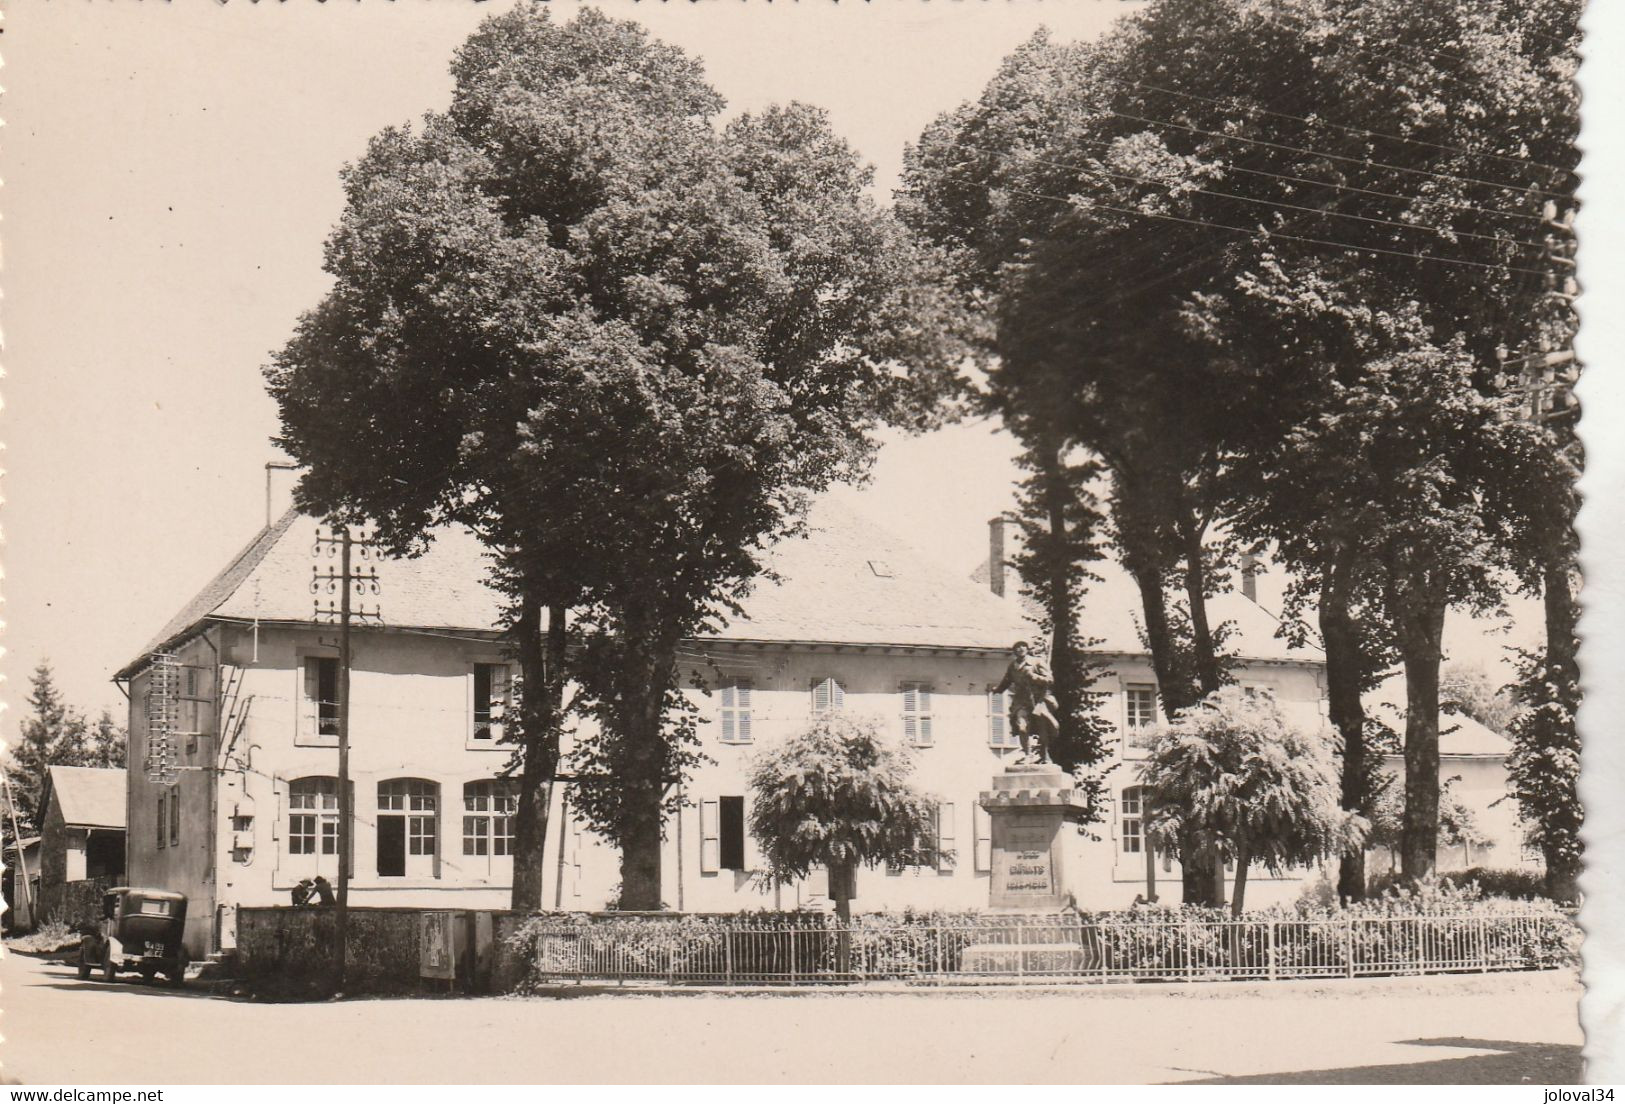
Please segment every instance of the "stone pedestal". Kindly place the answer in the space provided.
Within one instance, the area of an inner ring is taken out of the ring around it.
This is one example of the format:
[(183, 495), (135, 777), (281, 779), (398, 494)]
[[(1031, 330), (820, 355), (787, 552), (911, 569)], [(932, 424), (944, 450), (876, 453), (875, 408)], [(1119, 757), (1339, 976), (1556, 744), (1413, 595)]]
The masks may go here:
[(1057, 910), (1066, 904), (1073, 889), (1067, 880), (1080, 841), (1076, 832), (1065, 827), (1081, 818), (1082, 810), (1071, 776), (1055, 766), (1011, 767), (992, 779), (992, 788), (979, 794), (979, 804), (989, 813), (991, 834), (990, 904), (991, 908), (1040, 912)]

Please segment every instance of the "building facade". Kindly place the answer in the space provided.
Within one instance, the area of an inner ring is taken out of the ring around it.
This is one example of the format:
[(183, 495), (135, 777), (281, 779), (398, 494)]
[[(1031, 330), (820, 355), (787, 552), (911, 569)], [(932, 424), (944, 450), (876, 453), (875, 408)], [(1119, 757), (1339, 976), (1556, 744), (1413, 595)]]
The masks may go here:
[[(828, 502), (815, 511), (807, 538), (787, 541), (773, 552), (778, 582), (762, 582), (727, 629), (684, 645), (707, 759), (685, 783), (682, 810), (667, 824), (662, 879), (666, 906), (696, 912), (825, 906), (826, 878), (779, 885), (767, 876), (749, 830), (748, 771), (754, 752), (830, 709), (869, 717), (913, 748), (916, 784), (938, 800), (938, 830), (919, 866), (859, 871), (856, 909), (986, 907), (990, 833), (976, 796), (1018, 751), (997, 685), (1013, 641), (1034, 632), (998, 553), (972, 577), (938, 570), (858, 515)], [(301, 880), (338, 874), (336, 627), (315, 622), (312, 592), (314, 520), (290, 511), (268, 526), (119, 673), (130, 693), (129, 881), (188, 894), (188, 943), (194, 954), (232, 945), (237, 907), (286, 904)], [(511, 899), (513, 791), (501, 725), (515, 671), (490, 628), (499, 619), (481, 548), (466, 534), (444, 533), (424, 556), (380, 566), (382, 622), (353, 631), (349, 758), (355, 820), (350, 901), (355, 906), (505, 908)], [(1122, 735), (1109, 776), (1114, 800), (1106, 821), (1089, 827), (1091, 860), (1077, 903), (1084, 908), (1124, 908), (1140, 895), (1178, 902), (1178, 866), (1147, 848), (1135, 765), (1146, 753), (1137, 737), (1157, 716), (1155, 679), (1139, 638), (1135, 591), (1125, 577), (1107, 575), (1085, 601), (1085, 626), (1106, 669), (1096, 687), (1102, 711)], [(1324, 666), (1316, 651), (1286, 647), (1268, 611), (1239, 593), (1215, 600), (1215, 619), (1230, 623), (1243, 687), (1272, 695), (1295, 725), (1322, 727)], [(544, 903), (565, 910), (601, 910), (617, 893), (619, 855), (572, 815), (568, 783), (558, 786), (548, 828)], [(155, 717), (166, 717), (175, 768), (167, 781), (153, 781), (144, 769)], [(1256, 906), (1294, 898), (1307, 875), (1273, 878), (1255, 870), (1247, 896)]]

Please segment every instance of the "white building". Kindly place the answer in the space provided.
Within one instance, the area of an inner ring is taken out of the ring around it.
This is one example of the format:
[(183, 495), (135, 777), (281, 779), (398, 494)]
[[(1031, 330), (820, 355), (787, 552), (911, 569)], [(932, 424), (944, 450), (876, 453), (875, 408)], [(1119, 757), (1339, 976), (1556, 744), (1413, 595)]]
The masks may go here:
[[(683, 660), (715, 681), (714, 693), (692, 690), (703, 717), (704, 764), (686, 784), (686, 807), (667, 827), (662, 884), (669, 907), (702, 912), (822, 906), (826, 880), (772, 885), (747, 831), (747, 766), (755, 749), (794, 731), (824, 707), (872, 715), (915, 746), (918, 785), (940, 799), (939, 859), (930, 867), (859, 872), (855, 908), (972, 908), (988, 904), (988, 827), (975, 798), (1015, 750), (1001, 700), (991, 696), (1015, 639), (1034, 635), (1011, 585), (994, 595), (1002, 562), (976, 581), (942, 572), (854, 513), (827, 501), (814, 514), (809, 537), (784, 543), (773, 554), (780, 583), (762, 582), (726, 631), (687, 643)], [(193, 953), (232, 943), (234, 908), (286, 903), (301, 878), (337, 874), (336, 627), (312, 622), (315, 521), (290, 511), (266, 528), (118, 674), (130, 689), (129, 880), (187, 893)], [(485, 555), (471, 536), (447, 531), (420, 559), (384, 562), (380, 570), (383, 623), (354, 632), (350, 764), (356, 820), (351, 904), (504, 909), (510, 898), (512, 784), (502, 778), (510, 753), (500, 740), (503, 699), (513, 670), (496, 639), (497, 599), (484, 585)], [(1110, 779), (1116, 800), (1109, 822), (1097, 825), (1081, 907), (1124, 907), (1145, 890), (1149, 865), (1162, 900), (1178, 901), (1178, 869), (1162, 859), (1147, 863), (1135, 784), (1133, 731), (1156, 716), (1154, 677), (1137, 628), (1138, 594), (1125, 577), (1110, 574), (1085, 602), (1084, 627), (1109, 669), (1099, 684), (1107, 717), (1131, 736)], [(1214, 622), (1231, 622), (1241, 684), (1271, 693), (1293, 721), (1310, 729), (1323, 725), (1323, 663), (1318, 651), (1286, 647), (1269, 612), (1234, 593), (1213, 601)], [(571, 816), (564, 784), (549, 819), (544, 899), (549, 908), (601, 910), (616, 892), (619, 856)], [(180, 715), (178, 782), (154, 786), (142, 771), (155, 654), (172, 655)], [(1296, 896), (1301, 882), (1253, 873), (1248, 902), (1260, 905)]]

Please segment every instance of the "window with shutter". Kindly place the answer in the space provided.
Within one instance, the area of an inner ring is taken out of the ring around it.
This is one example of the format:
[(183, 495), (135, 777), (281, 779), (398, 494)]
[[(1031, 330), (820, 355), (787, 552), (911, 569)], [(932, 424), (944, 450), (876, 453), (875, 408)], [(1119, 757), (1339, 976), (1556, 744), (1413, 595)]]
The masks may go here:
[(946, 801), (938, 806), (937, 858), (939, 869), (946, 871), (952, 871), (957, 863), (955, 836), (956, 805)]
[(178, 845), (180, 830), (179, 789), (178, 784), (171, 788), (169, 795), (169, 840), (171, 845)]
[(745, 679), (729, 679), (721, 686), (721, 740), (726, 743), (750, 743), (752, 739), (752, 682)]
[(989, 689), (988, 697), (989, 745), (994, 748), (1007, 748), (1019, 746), (1019, 739), (1008, 724), (1008, 693), (996, 693)]
[(714, 800), (702, 800), (700, 804), (700, 843), (701, 847), (700, 868), (702, 873), (715, 874), (719, 869), (720, 851), (718, 802)]
[(844, 690), (840, 683), (833, 678), (827, 678), (814, 683), (812, 694), (812, 710), (815, 717), (844, 709)]
[(156, 811), (156, 844), (159, 849), (165, 847), (167, 842), (167, 831), (166, 827), (167, 817), (167, 794), (160, 792), (157, 798)]
[(989, 872), (991, 868), (991, 818), (987, 811), (978, 803), (973, 808), (973, 817), (975, 833), (975, 871), (979, 873)]
[(904, 739), (913, 746), (930, 746), (933, 742), (930, 684), (921, 682), (906, 682), (901, 684)]

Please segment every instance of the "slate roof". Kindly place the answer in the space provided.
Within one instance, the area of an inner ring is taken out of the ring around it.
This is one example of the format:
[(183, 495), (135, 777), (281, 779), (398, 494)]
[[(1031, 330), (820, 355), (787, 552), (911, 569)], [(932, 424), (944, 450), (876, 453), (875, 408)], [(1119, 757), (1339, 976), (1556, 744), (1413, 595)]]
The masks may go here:
[[(1439, 718), (1440, 756), (1465, 758), (1486, 757), (1504, 759), (1511, 751), (1510, 741), (1467, 715), (1441, 711)], [(1391, 703), (1367, 701), (1368, 714), (1381, 720), (1396, 732), (1403, 735), (1405, 724), (1404, 710)]]
[[(1090, 564), (1090, 571), (1100, 578), (1087, 586), (1080, 608), (1080, 627), (1084, 636), (1095, 641), (1090, 650), (1102, 654), (1148, 654), (1148, 648), (1142, 637), (1143, 606), (1138, 585), (1122, 566), (1111, 559)], [(1211, 626), (1229, 625), (1224, 649), (1244, 660), (1324, 664), (1324, 653), (1315, 646), (1292, 647), (1276, 633), (1282, 623), (1272, 611), (1238, 592), (1228, 592), (1211, 597), (1206, 605)], [(1020, 596), (1021, 580), (1014, 568), (1006, 568), (1006, 598), (994, 600), (1018, 610), (1030, 607), (1030, 600)], [(985, 588), (991, 571), (985, 561), (970, 576)]]
[[(1032, 630), (1018, 608), (970, 581), (930, 565), (905, 544), (842, 504), (824, 499), (813, 510), (805, 537), (786, 540), (770, 552), (769, 562), (779, 581), (762, 578), (743, 599), (744, 615), (706, 639), (985, 649), (1003, 649)], [(125, 678), (146, 664), (147, 655), (181, 639), (209, 619), (309, 623), (315, 520), (292, 510), (259, 534), (118, 673)], [(418, 558), (386, 561), (379, 567), (384, 624), (388, 627), (492, 632), (499, 619), (500, 599), (485, 583), (489, 559), (482, 545), (464, 530), (438, 530), (428, 551)]]
[(54, 765), (49, 767), (49, 787), (45, 801), (57, 804), (65, 824), (74, 826), (125, 829), (126, 825), (126, 772), (122, 769)]

